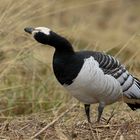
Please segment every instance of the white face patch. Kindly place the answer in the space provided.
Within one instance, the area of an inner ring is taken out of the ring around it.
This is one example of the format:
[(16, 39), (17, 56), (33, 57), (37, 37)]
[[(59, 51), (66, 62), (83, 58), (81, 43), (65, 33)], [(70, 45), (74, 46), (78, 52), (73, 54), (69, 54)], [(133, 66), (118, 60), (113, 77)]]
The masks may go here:
[(47, 35), (50, 35), (50, 31), (52, 31), (48, 28), (44, 27), (39, 27), (35, 28), (35, 29), (32, 33), (33, 35), (39, 32), (41, 32)]

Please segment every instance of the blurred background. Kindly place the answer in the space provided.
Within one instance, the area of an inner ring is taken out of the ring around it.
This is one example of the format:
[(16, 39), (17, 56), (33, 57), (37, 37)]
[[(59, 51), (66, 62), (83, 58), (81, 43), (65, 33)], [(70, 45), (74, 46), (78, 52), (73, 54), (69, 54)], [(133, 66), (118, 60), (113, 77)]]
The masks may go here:
[(16, 0), (1, 0), (0, 3), (0, 112), (1, 116), (13, 116), (29, 114), (44, 111), (52, 113), (55, 110), (63, 106), (65, 110), (69, 103), (77, 102), (58, 84), (53, 74), (52, 67), (52, 58), (54, 50), (53, 48), (39, 44), (24, 32), (24, 28), (30, 26), (36, 27), (40, 26), (44, 26), (49, 28), (70, 40), (76, 50), (90, 50), (103, 51), (116, 57), (135, 75), (140, 78), (140, 0), (64, 0), (24, 0), (20, 1)]

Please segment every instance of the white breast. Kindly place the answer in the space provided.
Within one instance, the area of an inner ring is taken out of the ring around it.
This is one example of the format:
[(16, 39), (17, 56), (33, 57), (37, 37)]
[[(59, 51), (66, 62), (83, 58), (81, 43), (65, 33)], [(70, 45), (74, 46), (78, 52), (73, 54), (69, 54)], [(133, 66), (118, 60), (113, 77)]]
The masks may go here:
[(82, 102), (88, 104), (96, 103), (100, 102), (104, 102), (106, 104), (110, 104), (116, 101), (120, 98), (122, 94), (122, 90), (120, 85), (118, 81), (113, 77), (109, 75), (105, 75), (101, 69), (100, 70), (99, 65), (97, 61), (92, 57), (85, 59), (85, 61), (81, 70), (76, 78), (71, 85), (67, 86), (65, 85), (64, 87), (76, 98)]

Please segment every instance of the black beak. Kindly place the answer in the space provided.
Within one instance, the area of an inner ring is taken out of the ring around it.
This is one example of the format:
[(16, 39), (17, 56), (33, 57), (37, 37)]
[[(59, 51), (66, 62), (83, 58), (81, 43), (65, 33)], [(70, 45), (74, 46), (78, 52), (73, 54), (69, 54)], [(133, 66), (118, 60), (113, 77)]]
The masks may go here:
[(24, 28), (24, 31), (28, 33), (32, 34), (32, 33), (35, 29), (31, 27), (28, 27)]

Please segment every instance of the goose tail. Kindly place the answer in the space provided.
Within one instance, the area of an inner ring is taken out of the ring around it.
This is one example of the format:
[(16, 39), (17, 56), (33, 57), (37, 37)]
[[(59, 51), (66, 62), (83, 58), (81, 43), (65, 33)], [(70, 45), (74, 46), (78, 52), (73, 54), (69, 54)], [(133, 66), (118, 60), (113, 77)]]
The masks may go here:
[(129, 100), (128, 97), (126, 102), (129, 107), (133, 110), (135, 110), (140, 109), (140, 80), (138, 78), (134, 77), (134, 83), (130, 89), (128, 91), (130, 96)]

